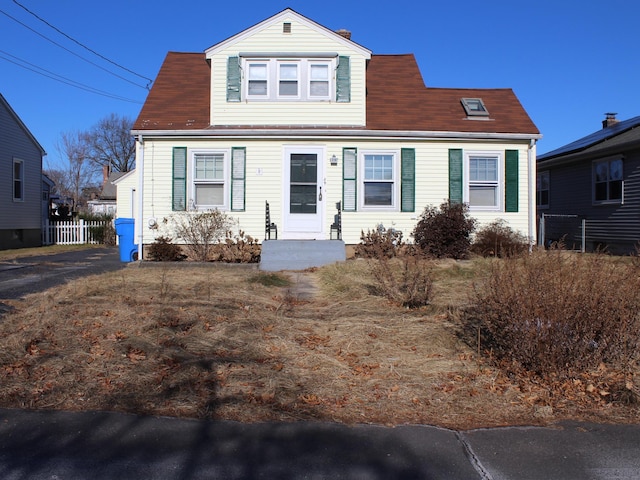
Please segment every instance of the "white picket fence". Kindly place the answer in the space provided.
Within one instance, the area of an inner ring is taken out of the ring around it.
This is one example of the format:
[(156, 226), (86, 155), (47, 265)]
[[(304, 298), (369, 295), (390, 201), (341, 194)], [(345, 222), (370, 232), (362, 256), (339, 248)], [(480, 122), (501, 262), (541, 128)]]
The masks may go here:
[(76, 220), (51, 222), (45, 219), (42, 232), (42, 239), (43, 245), (50, 245), (55, 244), (64, 245), (87, 244), (97, 244), (102, 242), (96, 238), (94, 229), (103, 228), (111, 221), (86, 221), (82, 219)]

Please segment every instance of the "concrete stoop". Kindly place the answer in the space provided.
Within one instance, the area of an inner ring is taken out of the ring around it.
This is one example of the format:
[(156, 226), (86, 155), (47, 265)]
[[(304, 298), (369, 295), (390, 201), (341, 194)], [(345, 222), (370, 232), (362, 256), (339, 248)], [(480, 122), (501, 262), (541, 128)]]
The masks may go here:
[(343, 240), (264, 240), (262, 244), (260, 269), (266, 271), (295, 270), (302, 270), (313, 267), (318, 267), (346, 260), (346, 249)]

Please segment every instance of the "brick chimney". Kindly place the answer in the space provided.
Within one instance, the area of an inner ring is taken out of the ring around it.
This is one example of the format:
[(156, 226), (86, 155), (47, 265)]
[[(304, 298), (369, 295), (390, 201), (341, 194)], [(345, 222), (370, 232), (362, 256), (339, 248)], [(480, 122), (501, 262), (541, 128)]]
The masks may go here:
[(109, 175), (109, 166), (103, 166), (103, 185), (106, 185)]
[(606, 116), (605, 120), (602, 121), (602, 124), (603, 128), (606, 128), (616, 124), (620, 122), (619, 121), (616, 117), (617, 113), (606, 113), (605, 116)]
[(348, 30), (344, 29), (340, 29), (335, 32), (336, 33), (345, 38), (350, 40), (351, 38), (351, 32)]

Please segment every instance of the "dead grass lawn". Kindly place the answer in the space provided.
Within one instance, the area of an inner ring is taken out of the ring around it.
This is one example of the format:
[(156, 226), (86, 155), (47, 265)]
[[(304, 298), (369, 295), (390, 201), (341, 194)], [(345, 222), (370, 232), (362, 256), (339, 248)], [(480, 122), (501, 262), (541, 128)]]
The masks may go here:
[(637, 421), (639, 407), (613, 403), (598, 392), (607, 386), (587, 379), (551, 388), (529, 379), (509, 378), (487, 363), (457, 336), (456, 310), (469, 302), (472, 283), (483, 276), (485, 261), (439, 263), (436, 269), (435, 303), (423, 309), (407, 310), (373, 295), (367, 261), (355, 260), (303, 274), (318, 287), (315, 298), (300, 298), (295, 287), (299, 275), (289, 275), (291, 286), (265, 286), (269, 276), (252, 268), (159, 264), (129, 267), (121, 272), (86, 278), (12, 304), (16, 309), (0, 319), (0, 407), (37, 409), (114, 410), (145, 414), (235, 420), (244, 422), (309, 420), (385, 424), (428, 424), (461, 429), (512, 424), (544, 424), (566, 419), (612, 422)]

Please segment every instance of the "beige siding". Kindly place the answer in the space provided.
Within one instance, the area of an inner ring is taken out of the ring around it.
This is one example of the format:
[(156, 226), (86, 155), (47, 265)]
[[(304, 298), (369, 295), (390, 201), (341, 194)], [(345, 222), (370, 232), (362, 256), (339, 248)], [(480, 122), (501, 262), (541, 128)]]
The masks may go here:
[(137, 171), (133, 171), (117, 180), (116, 186), (117, 190), (117, 197), (116, 216), (119, 218), (135, 218), (136, 214), (135, 208), (136, 202), (134, 198), (138, 188), (138, 178)]
[[(305, 22), (298, 21), (294, 17), (290, 19), (292, 26), (292, 34), (282, 34), (282, 23), (278, 22), (250, 35), (240, 38), (224, 48), (215, 51), (211, 61), (212, 70), (211, 123), (217, 125), (334, 125), (365, 126), (365, 67), (366, 57), (360, 50), (353, 48), (338, 40), (332, 35), (312, 27)], [(234, 103), (226, 101), (226, 90), (227, 60), (229, 56), (236, 56), (241, 52), (277, 53), (281, 52), (310, 53), (329, 52), (350, 56), (351, 80), (351, 101), (347, 103), (337, 103), (333, 101), (299, 102), (294, 101), (278, 102), (251, 101)]]
[[(329, 239), (329, 228), (335, 213), (335, 203), (342, 199), (342, 149), (350, 146), (359, 150), (391, 150), (399, 152), (401, 148), (414, 148), (416, 152), (416, 212), (387, 211), (358, 212), (343, 212), (343, 238), (347, 244), (359, 243), (361, 233), (382, 224), (386, 227), (402, 230), (406, 239), (410, 240), (410, 235), (421, 213), (427, 205), (439, 206), (448, 196), (448, 149), (455, 148), (477, 151), (502, 151), (516, 148), (519, 152), (519, 211), (514, 213), (496, 212), (470, 212), (482, 225), (503, 217), (512, 228), (528, 235), (528, 190), (527, 145), (502, 143), (461, 143), (431, 140), (421, 141), (357, 141), (345, 140), (327, 141), (251, 140), (245, 139), (229, 140), (199, 139), (176, 141), (146, 139), (144, 145), (144, 215), (142, 223), (145, 243), (151, 243), (160, 232), (148, 228), (148, 219), (155, 218), (163, 229), (163, 219), (170, 219), (172, 213), (172, 150), (174, 146), (188, 147), (187, 157), (190, 163), (192, 149), (210, 149), (230, 151), (232, 147), (246, 147), (246, 209), (241, 212), (227, 212), (238, 222), (236, 227), (261, 241), (264, 237), (264, 214), (265, 200), (270, 203), (272, 221), (282, 229), (284, 207), (282, 203), (283, 153), (285, 145), (318, 146), (327, 147), (324, 162), (325, 181), (323, 186), (324, 198), (324, 236)], [(330, 165), (329, 158), (334, 154), (340, 159), (337, 165)]]

